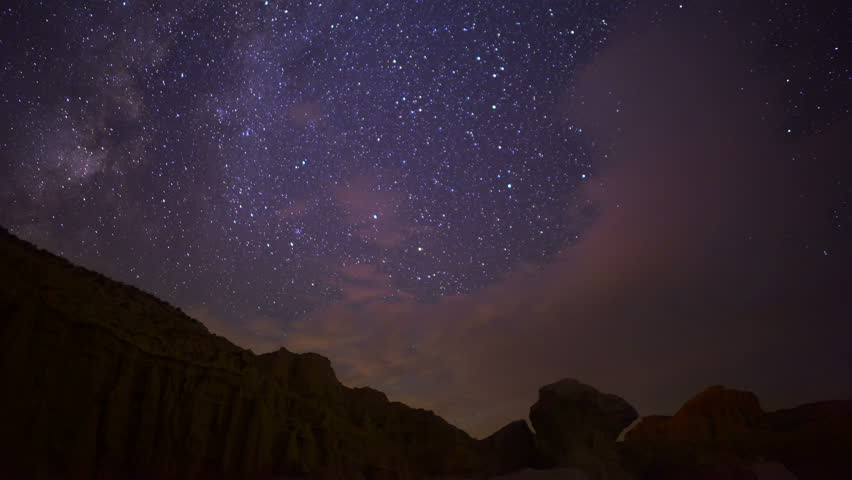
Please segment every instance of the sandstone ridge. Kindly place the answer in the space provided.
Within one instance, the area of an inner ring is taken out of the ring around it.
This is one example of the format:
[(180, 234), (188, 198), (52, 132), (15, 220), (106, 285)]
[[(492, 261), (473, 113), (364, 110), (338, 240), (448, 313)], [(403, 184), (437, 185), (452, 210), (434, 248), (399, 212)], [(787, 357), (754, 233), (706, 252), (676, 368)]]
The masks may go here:
[(384, 394), (368, 388), (348, 388), (339, 383), (328, 359), (314, 353), (296, 354), (283, 349), (259, 356), (207, 331), (204, 325), (154, 297), (42, 251), (4, 231), (0, 233), (0, 372), (4, 393), (0, 398), (0, 477), (7, 478), (334, 478), (416, 478), (428, 476), (469, 475), (481, 470), (478, 442), (431, 412), (388, 401)]

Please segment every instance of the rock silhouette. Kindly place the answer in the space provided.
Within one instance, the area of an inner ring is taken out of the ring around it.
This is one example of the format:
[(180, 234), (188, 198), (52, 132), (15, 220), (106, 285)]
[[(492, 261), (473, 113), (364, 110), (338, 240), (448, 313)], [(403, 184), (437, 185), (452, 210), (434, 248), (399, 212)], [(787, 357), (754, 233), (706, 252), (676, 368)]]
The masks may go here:
[(410, 408), (368, 388), (349, 389), (339, 383), (327, 359), (314, 353), (296, 354), (283, 350), (258, 356), (208, 332), (206, 328), (177, 309), (134, 288), (110, 280), (29, 245), (5, 232), (0, 233), (0, 374), (4, 394), (0, 396), (0, 478), (257, 478), (312, 477), (351, 478), (420, 477), (430, 475), (470, 474), (481, 469), (476, 440), (429, 411)]
[(347, 388), (338, 381), (328, 359), (313, 353), (296, 354), (283, 349), (259, 356), (209, 332), (202, 324), (152, 296), (46, 253), (0, 229), (0, 434), (0, 478), (126, 479), (271, 479), (300, 478), (363, 479), (477, 478), (698, 479), (852, 479), (852, 400), (824, 402), (764, 413), (755, 394), (715, 386), (687, 401), (673, 416), (645, 416), (625, 435), (625, 442), (615, 442), (620, 433), (637, 418), (637, 411), (624, 400), (570, 378), (542, 387), (529, 415), (534, 433), (523, 420), (512, 422), (484, 440), (476, 440), (429, 411), (407, 407), (370, 388)]
[(485, 459), (485, 472), (493, 474), (524, 469), (534, 463), (536, 456), (535, 435), (523, 419), (510, 423), (480, 442), (482, 452)]
[(729, 389), (719, 386), (712, 386), (686, 402), (674, 416), (646, 416), (632, 429), (626, 435), (626, 439), (658, 439), (700, 441), (737, 441), (757, 427), (764, 414), (757, 397), (753, 393)]
[(852, 400), (814, 403), (772, 412), (764, 412), (753, 393), (716, 386), (707, 389), (686, 402), (674, 416), (646, 416), (625, 435), (624, 452), (631, 469), (649, 478), (753, 478), (754, 464), (770, 463), (782, 465), (799, 479), (852, 478), (852, 463), (848, 454), (852, 451)]
[(558, 467), (576, 467), (596, 478), (605, 478), (613, 475), (618, 463), (615, 447), (616, 440), (621, 431), (629, 425), (638, 417), (638, 413), (630, 404), (615, 395), (603, 393), (574, 379), (564, 379), (558, 382), (542, 387), (539, 391), (539, 399), (530, 409), (530, 420), (536, 432), (536, 442), (538, 454), (538, 466), (547, 468)]

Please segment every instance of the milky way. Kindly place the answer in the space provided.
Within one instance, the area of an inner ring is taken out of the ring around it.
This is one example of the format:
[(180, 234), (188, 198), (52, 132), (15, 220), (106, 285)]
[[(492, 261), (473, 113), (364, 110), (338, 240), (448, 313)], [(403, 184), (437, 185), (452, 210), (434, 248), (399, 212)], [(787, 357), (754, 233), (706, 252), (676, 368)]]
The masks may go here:
[(481, 436), (525, 414), (539, 386), (569, 376), (625, 397), (643, 413), (671, 413), (686, 397), (714, 382), (754, 391), (772, 407), (849, 396), (852, 260), (852, 116), (852, 7), (836, 2), (738, 1), (470, 1), (128, 2), (21, 1), (0, 11), (0, 225), (32, 243), (169, 301), (236, 343), (260, 353), (280, 347), (327, 354), (345, 385), (371, 385), (410, 405), (432, 409), (468, 431)]
[(594, 178), (596, 159), (607, 153), (594, 145), (555, 107), (570, 96), (573, 73), (605, 40), (616, 2), (529, 3), (525, 2), (310, 2), (186, 3), (130, 1), (99, 4), (28, 5), (3, 11), (3, 102), (10, 133), (3, 152), (17, 189), (6, 194), (13, 208), (1, 218), (12, 230), (80, 262), (181, 304), (204, 304), (236, 315), (250, 310), (287, 319), (334, 300), (339, 294), (334, 278), (342, 267), (366, 262), (388, 275), (399, 294), (424, 300), (473, 291), (495, 281), (520, 261), (536, 263), (578, 239), (595, 210), (577, 195), (577, 186)]

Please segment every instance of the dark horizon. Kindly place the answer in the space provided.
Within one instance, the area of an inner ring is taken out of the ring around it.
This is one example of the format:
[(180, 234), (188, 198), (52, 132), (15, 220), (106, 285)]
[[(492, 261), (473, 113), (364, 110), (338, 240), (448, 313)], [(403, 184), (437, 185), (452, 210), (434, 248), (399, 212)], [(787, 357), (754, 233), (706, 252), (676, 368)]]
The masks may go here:
[(65, 1), (54, 9), (28, 3), (0, 13), (0, 179), (0, 223), (16, 235), (63, 257), (165, 299), (238, 345), (260, 353), (280, 348), (327, 355), (344, 385), (376, 387), (395, 400), (433, 411), (478, 438), (526, 415), (541, 386), (569, 376), (623, 397), (643, 414), (671, 414), (691, 395), (714, 383), (757, 393), (767, 411), (819, 400), (852, 398), (852, 297), (852, 140), (851, 7), (763, 2), (636, 2), (512, 3), (382, 4), (249, 2), (237, 10), (212, 4), (166, 7), (143, 1), (94, 6)]

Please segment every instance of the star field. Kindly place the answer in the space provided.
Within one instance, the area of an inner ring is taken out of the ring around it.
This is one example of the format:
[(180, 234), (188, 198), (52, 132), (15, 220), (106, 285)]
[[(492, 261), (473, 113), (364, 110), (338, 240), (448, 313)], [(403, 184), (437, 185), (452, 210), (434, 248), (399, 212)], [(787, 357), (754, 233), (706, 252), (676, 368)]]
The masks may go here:
[(567, 376), (620, 394), (644, 414), (671, 413), (689, 394), (718, 383), (757, 392), (767, 409), (850, 395), (848, 378), (852, 271), (852, 116), (852, 7), (841, 2), (605, 0), (523, 1), (181, 1), (24, 1), (0, 8), (0, 224), (16, 235), (67, 259), (159, 296), (240, 345), (261, 353), (279, 348), (327, 354), (345, 385), (377, 387), (396, 400), (432, 410), (479, 437), (525, 415), (539, 386)]
[(593, 180), (596, 158), (602, 155), (556, 107), (569, 94), (573, 71), (606, 40), (609, 18), (621, 7), (609, 1), (532, 5), (522, 2), (300, 2), (197, 3), (183, 8), (157, 2), (130, 2), (33, 4), (4, 10), (3, 105), (10, 127), (4, 148), (10, 174), (19, 187), (10, 198), (17, 216), (3, 220), (28, 237), (40, 239), (65, 255), (181, 303), (213, 304), (234, 313), (252, 310), (288, 319), (337, 298), (336, 274), (345, 265), (364, 263), (376, 266), (401, 294), (426, 299), (471, 292), (497, 280), (519, 262), (538, 262), (575, 241), (593, 212), (577, 194), (580, 183)]

